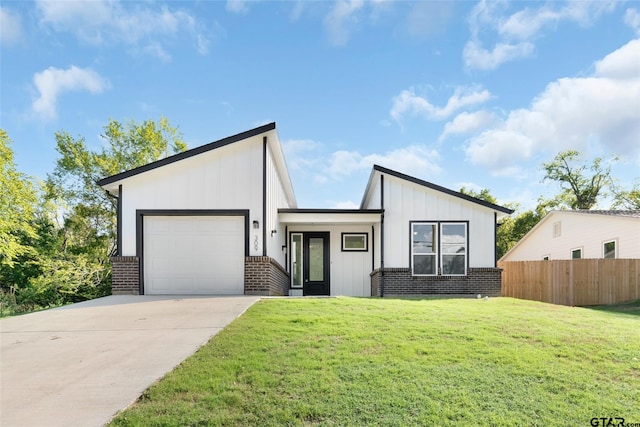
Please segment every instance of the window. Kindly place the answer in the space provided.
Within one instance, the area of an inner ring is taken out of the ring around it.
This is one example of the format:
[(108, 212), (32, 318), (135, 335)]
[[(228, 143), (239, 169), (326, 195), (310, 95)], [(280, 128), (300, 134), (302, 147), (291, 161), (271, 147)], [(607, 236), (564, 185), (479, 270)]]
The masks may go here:
[(464, 275), (466, 272), (466, 224), (441, 224), (441, 266), (443, 275)]
[(467, 223), (411, 222), (411, 263), (413, 275), (466, 275), (467, 261)]
[(368, 233), (342, 233), (342, 251), (368, 251)]
[(608, 258), (612, 259), (616, 258), (616, 242), (617, 241), (613, 240), (612, 241), (604, 242), (603, 247), (603, 258)]
[(542, 260), (549, 260), (549, 255), (546, 255), (542, 257)]
[(412, 226), (412, 266), (414, 275), (433, 275), (437, 274), (436, 265), (436, 224), (426, 223), (414, 223)]
[(576, 249), (572, 249), (571, 252), (571, 258), (574, 259), (581, 259), (582, 257), (582, 248), (578, 248)]
[(303, 285), (303, 281), (302, 277), (303, 271), (303, 258), (302, 251), (303, 249), (302, 234), (298, 233), (294, 234), (292, 232), (291, 237), (291, 286), (295, 288), (301, 288)]

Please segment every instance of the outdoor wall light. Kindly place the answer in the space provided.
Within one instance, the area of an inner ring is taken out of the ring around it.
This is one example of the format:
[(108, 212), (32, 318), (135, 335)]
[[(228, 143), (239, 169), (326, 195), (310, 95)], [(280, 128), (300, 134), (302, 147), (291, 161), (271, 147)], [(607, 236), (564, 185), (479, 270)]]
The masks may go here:
[(253, 220), (252, 225), (253, 223), (253, 229), (258, 229), (259, 227), (259, 221), (257, 220)]
[(273, 229), (275, 230), (271, 230), (271, 237), (273, 237), (273, 235), (277, 233), (277, 230)]

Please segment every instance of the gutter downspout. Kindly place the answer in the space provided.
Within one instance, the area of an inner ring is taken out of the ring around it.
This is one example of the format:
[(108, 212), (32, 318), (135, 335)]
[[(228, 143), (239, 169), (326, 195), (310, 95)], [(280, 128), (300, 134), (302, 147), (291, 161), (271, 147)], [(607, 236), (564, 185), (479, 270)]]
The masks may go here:
[(263, 174), (262, 178), (263, 184), (263, 201), (262, 220), (263, 224), (262, 231), (262, 241), (263, 245), (262, 254), (263, 256), (267, 256), (267, 220), (266, 216), (267, 212), (267, 169), (267, 138), (265, 135), (263, 138)]
[(380, 191), (381, 215), (381, 231), (380, 242), (381, 246), (380, 255), (380, 289), (381, 297), (384, 297), (384, 175), (381, 174), (380, 181), (380, 185), (381, 189)]
[(494, 268), (497, 268), (497, 260), (498, 262), (497, 253), (498, 249), (497, 244), (498, 244), (497, 239), (497, 232), (498, 228), (497, 217), (497, 212), (494, 212)]

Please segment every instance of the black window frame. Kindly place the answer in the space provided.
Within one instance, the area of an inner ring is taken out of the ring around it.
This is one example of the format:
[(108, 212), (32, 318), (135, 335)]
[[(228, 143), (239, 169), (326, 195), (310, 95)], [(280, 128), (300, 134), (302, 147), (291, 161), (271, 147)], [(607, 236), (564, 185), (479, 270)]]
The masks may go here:
[[(426, 277), (447, 276), (464, 277), (468, 275), (469, 266), (470, 234), (470, 225), (468, 220), (411, 220), (409, 223), (409, 264), (412, 277)], [(464, 254), (459, 254), (464, 256), (464, 274), (443, 274), (443, 255), (445, 255), (442, 250), (443, 245), (442, 240), (442, 228), (447, 225), (464, 225), (465, 229), (465, 250)], [(435, 273), (431, 274), (416, 274), (414, 270), (414, 225), (436, 225), (436, 233), (434, 246), (436, 248), (434, 253), (424, 254), (425, 255), (435, 255)]]

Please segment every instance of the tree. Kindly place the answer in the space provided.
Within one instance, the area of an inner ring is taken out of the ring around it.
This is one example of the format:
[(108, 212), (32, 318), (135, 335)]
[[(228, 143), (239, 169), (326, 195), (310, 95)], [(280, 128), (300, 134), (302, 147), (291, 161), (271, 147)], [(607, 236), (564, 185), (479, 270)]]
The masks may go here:
[(99, 151), (92, 151), (87, 148), (84, 137), (74, 139), (68, 132), (60, 131), (55, 134), (57, 149), (60, 155), (53, 173), (49, 175), (47, 185), (50, 198), (63, 201), (66, 205), (65, 226), (67, 248), (76, 253), (83, 252), (92, 252), (94, 257), (105, 259), (114, 254), (115, 246), (117, 201), (96, 184), (98, 180), (160, 159), (169, 155), (185, 151), (186, 147), (178, 130), (170, 125), (168, 120), (163, 117), (157, 123), (150, 119), (139, 124), (132, 120), (123, 124), (111, 118), (101, 137), (107, 144)]
[(630, 190), (623, 190), (616, 188), (613, 190), (614, 196), (614, 202), (611, 209), (636, 210), (640, 210), (640, 183), (636, 182)]
[(24, 245), (24, 240), (38, 237), (32, 222), (37, 204), (37, 193), (31, 180), (25, 175), (17, 171), (13, 158), (13, 152), (11, 148), (11, 141), (6, 131), (0, 128), (0, 265), (13, 266), (16, 258), (30, 251), (29, 245)]
[[(590, 166), (585, 164), (579, 152), (574, 150), (568, 150), (557, 154), (551, 162), (542, 164), (545, 174), (543, 182), (547, 180), (556, 181), (560, 186), (562, 191), (555, 199), (557, 207), (567, 206), (571, 209), (591, 209), (597, 202), (599, 196), (603, 195), (604, 189), (612, 184), (610, 172), (610, 163), (600, 157), (596, 158)], [(617, 157), (610, 160), (616, 161)]]
[[(498, 259), (502, 257), (507, 252), (545, 216), (552, 207), (554, 202), (540, 198), (538, 204), (534, 210), (527, 210), (516, 215), (506, 216), (498, 221), (496, 241)], [(462, 187), (459, 192), (494, 204), (498, 204), (497, 198), (491, 194), (488, 189), (483, 189), (478, 192)], [(510, 203), (504, 205), (517, 211), (518, 204)]]

